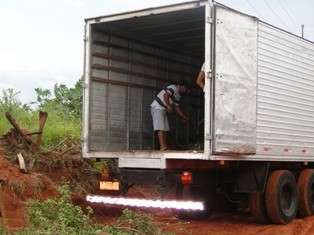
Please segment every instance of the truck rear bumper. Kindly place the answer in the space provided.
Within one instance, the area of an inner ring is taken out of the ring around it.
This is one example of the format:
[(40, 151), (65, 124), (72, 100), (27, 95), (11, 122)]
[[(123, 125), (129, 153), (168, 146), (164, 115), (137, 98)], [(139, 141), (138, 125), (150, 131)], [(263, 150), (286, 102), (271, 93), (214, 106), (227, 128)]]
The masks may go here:
[(207, 155), (202, 152), (190, 151), (125, 151), (117, 152), (83, 152), (83, 157), (86, 158), (111, 159), (109, 158), (119, 159), (119, 168), (131, 168), (154, 169), (168, 169), (168, 163), (175, 160), (182, 160), (191, 162), (200, 160), (217, 161), (256, 161), (279, 162), (303, 162), (305, 163), (314, 161), (313, 157), (305, 155), (301, 156), (297, 156), (290, 154), (280, 155), (263, 155), (259, 154), (255, 155)]

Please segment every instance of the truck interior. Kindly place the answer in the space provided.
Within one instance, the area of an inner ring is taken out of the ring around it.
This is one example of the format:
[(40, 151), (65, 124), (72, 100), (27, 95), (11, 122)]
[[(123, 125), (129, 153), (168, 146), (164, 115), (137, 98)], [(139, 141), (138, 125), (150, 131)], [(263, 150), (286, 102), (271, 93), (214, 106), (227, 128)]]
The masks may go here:
[(140, 16), (93, 24), (91, 28), (91, 36), (92, 44), (91, 51), (90, 100), (89, 151), (108, 151), (158, 150), (159, 146), (157, 136), (153, 130), (150, 106), (158, 92), (168, 85), (184, 80), (189, 84), (191, 92), (181, 99), (181, 107), (189, 115), (189, 122), (184, 124), (175, 114), (168, 114), (170, 129), (167, 139), (170, 151), (193, 151), (202, 152), (204, 143), (204, 95), (202, 90), (196, 86), (195, 80), (204, 61), (205, 47), (205, 7), (201, 6), (196, 8), (170, 12)]

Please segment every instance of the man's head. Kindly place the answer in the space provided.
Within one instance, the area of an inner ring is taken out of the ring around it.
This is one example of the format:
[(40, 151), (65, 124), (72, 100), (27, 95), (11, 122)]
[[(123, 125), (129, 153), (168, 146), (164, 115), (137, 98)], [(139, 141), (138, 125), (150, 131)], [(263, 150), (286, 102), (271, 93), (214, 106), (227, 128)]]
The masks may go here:
[(180, 80), (177, 84), (177, 85), (179, 88), (179, 93), (181, 94), (185, 94), (189, 92), (189, 87), (187, 82), (183, 80)]

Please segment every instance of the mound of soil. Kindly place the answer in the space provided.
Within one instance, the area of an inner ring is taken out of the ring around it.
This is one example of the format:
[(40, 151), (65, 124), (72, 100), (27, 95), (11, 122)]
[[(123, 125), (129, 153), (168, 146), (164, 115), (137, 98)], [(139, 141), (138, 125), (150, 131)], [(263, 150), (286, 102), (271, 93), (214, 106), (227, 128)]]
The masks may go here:
[(0, 146), (0, 181), (1, 185), (0, 192), (0, 208), (1, 222), (9, 231), (21, 229), (25, 226), (27, 222), (26, 213), (26, 201), (29, 199), (38, 199), (43, 200), (48, 197), (52, 197), (57, 195), (57, 191), (54, 183), (46, 176), (42, 174), (37, 173), (25, 174), (20, 171), (16, 165), (5, 159), (3, 150)]
[[(57, 188), (60, 183), (67, 182), (70, 186), (72, 192), (80, 196), (91, 193), (97, 188), (100, 174), (94, 169), (89, 161), (81, 157), (77, 152), (65, 151), (57, 151), (49, 152), (39, 151), (34, 153), (25, 148), (12, 147), (5, 141), (0, 141), (0, 222), (9, 230), (17, 230), (23, 228), (27, 224), (26, 209), (26, 202), (30, 199), (36, 199), (43, 200), (49, 197), (53, 197), (57, 195)], [(17, 153), (21, 153), (24, 159), (28, 174), (22, 173), (18, 167), (17, 158)]]
[[(82, 159), (81, 155), (77, 154), (68, 154), (63, 156), (47, 155), (41, 155), (35, 162), (32, 170), (46, 175), (57, 185), (65, 181), (69, 183), (72, 192), (76, 194), (87, 194), (92, 193), (98, 188), (98, 184), (100, 175), (88, 162), (86, 159)], [(25, 154), (26, 158), (30, 159), (29, 155)]]

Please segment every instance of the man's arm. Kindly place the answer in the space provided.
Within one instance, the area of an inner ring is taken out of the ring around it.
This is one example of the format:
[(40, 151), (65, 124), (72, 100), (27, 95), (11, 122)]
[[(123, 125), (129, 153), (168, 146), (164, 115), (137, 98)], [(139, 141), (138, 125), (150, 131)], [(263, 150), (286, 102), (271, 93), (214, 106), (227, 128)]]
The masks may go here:
[(167, 92), (165, 92), (163, 97), (164, 97), (165, 104), (168, 111), (171, 112), (173, 111), (172, 107), (170, 103), (170, 94)]
[(205, 74), (203, 71), (200, 71), (197, 77), (196, 82), (199, 87), (203, 90), (204, 90), (204, 86)]
[(189, 120), (188, 119), (187, 115), (184, 114), (180, 107), (181, 106), (175, 106), (175, 110), (178, 115), (179, 116), (185, 121)]

